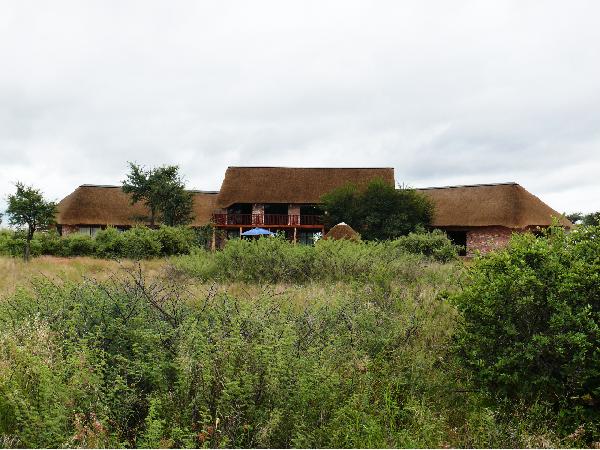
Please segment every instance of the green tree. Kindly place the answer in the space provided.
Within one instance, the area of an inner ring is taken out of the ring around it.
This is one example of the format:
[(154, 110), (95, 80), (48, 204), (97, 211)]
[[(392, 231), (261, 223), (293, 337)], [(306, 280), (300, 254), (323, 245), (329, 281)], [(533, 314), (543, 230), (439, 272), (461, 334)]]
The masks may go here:
[(564, 215), (568, 219), (573, 223), (577, 223), (581, 225), (592, 226), (600, 226), (600, 211), (594, 212), (588, 214), (584, 214), (580, 212), (577, 212)]
[(429, 199), (415, 190), (406, 188), (398, 189), (381, 179), (373, 179), (364, 190), (360, 190), (356, 185), (348, 184), (332, 191), (324, 195), (321, 200), (326, 211), (325, 219), (326, 226), (330, 227), (341, 222), (345, 222), (361, 233), (362, 237), (367, 240), (388, 239), (393, 239), (429, 225), (433, 217), (434, 207)]
[(600, 226), (600, 211), (598, 212), (590, 213), (586, 215), (582, 218), (582, 223), (583, 225), (592, 226)]
[(17, 190), (16, 193), (8, 196), (8, 207), (6, 212), (9, 217), (9, 224), (21, 228), (26, 228), (26, 243), (24, 251), (24, 260), (29, 262), (30, 256), (31, 241), (36, 231), (46, 229), (55, 221), (56, 207), (56, 203), (44, 199), (43, 195), (39, 190), (21, 183), (17, 181), (16, 186)]
[(575, 213), (565, 214), (565, 217), (574, 224), (583, 219), (584, 215), (583, 213), (579, 212), (573, 212)]
[(123, 183), (123, 191), (131, 195), (132, 204), (143, 202), (149, 210), (149, 221), (151, 226), (155, 225), (157, 219), (170, 226), (183, 225), (188, 224), (193, 219), (192, 210), (193, 201), (192, 194), (185, 190), (184, 181), (180, 175), (178, 166), (162, 166), (148, 170), (133, 163), (129, 163), (130, 171)]

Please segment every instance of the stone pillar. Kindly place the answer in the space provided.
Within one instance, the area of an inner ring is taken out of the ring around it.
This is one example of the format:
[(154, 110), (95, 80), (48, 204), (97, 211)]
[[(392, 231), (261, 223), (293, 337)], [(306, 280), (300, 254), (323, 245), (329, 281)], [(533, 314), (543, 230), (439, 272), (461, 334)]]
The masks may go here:
[(289, 204), (288, 207), (288, 225), (299, 225), (300, 223), (300, 205), (294, 204)]
[(252, 205), (252, 225), (256, 226), (263, 225), (264, 225), (264, 204), (260, 204), (256, 203)]

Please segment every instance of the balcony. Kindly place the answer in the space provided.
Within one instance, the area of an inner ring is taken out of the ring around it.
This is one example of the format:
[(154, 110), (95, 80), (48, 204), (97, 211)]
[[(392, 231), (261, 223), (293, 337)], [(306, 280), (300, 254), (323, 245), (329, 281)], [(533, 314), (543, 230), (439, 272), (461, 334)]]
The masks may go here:
[(230, 227), (250, 226), (255, 227), (261, 226), (274, 227), (315, 227), (320, 228), (323, 224), (322, 215), (299, 215), (277, 214), (213, 214), (212, 219), (212, 223), (217, 226)]

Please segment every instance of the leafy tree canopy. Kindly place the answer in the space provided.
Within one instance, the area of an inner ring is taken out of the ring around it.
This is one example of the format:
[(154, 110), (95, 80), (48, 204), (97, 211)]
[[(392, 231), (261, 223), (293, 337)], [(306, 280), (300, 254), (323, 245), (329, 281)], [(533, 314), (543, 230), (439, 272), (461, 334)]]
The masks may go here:
[(178, 166), (162, 166), (151, 169), (146, 169), (133, 163), (129, 163), (130, 171), (123, 183), (123, 191), (131, 195), (132, 203), (143, 202), (149, 210), (149, 220), (152, 227), (158, 219), (170, 226), (189, 224), (193, 218), (192, 211), (193, 199), (191, 193), (185, 190), (184, 181), (180, 175)]
[(600, 226), (600, 211), (587, 214), (577, 212), (565, 215), (571, 222), (576, 223), (583, 225), (590, 226)]
[(17, 181), (16, 186), (17, 190), (16, 193), (8, 196), (8, 204), (7, 213), (10, 225), (27, 229), (25, 252), (24, 256), (25, 260), (29, 260), (30, 250), (30, 242), (34, 235), (35, 231), (47, 229), (55, 221), (56, 207), (56, 203), (45, 200), (41, 191), (30, 186), (29, 187)]
[(345, 222), (361, 233), (362, 238), (368, 240), (378, 240), (393, 239), (425, 227), (431, 223), (434, 207), (430, 200), (422, 194), (413, 189), (398, 189), (381, 179), (374, 179), (367, 185), (366, 189), (360, 190), (355, 184), (347, 184), (324, 195), (321, 200), (326, 211), (325, 218), (326, 225), (330, 227), (341, 222)]

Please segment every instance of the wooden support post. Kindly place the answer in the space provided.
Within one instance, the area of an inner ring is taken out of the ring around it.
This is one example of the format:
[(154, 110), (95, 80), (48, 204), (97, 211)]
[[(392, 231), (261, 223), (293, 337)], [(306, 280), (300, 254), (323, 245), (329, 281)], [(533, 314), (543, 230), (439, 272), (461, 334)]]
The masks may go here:
[(216, 251), (216, 230), (214, 226), (212, 229), (212, 238), (211, 247), (211, 251), (214, 252)]
[(293, 239), (293, 243), (296, 244), (297, 242), (297, 229), (298, 228), (294, 227)]
[(241, 226), (240, 226), (239, 230), (240, 234), (240, 239), (242, 239), (242, 234), (243, 230)]

